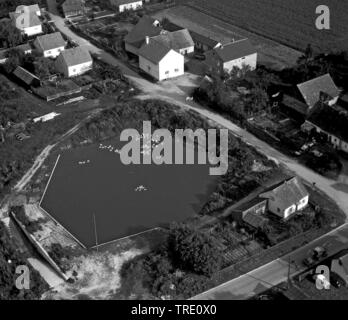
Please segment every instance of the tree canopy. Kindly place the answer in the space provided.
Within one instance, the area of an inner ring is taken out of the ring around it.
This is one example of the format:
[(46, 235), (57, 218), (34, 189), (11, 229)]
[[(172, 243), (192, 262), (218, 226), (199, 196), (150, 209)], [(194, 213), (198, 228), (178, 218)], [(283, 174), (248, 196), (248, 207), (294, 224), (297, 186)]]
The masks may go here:
[(198, 230), (193, 229), (184, 224), (178, 225), (175, 224), (171, 229), (171, 246), (175, 260), (182, 268), (198, 274), (209, 276), (220, 269), (222, 264), (222, 255), (215, 243), (215, 240), (210, 235)]
[(1, 21), (0, 19), (0, 46), (7, 48), (15, 47), (16, 46), (23, 43), (23, 37), (20, 31), (12, 24), (5, 20)]

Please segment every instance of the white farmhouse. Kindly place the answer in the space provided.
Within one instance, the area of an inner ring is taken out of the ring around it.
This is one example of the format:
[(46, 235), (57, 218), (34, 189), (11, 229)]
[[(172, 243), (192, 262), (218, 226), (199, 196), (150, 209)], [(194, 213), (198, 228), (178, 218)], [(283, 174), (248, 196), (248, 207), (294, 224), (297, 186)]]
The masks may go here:
[(28, 36), (34, 36), (43, 33), (42, 26), (39, 16), (41, 13), (40, 9), (34, 5), (35, 6), (21, 6), (17, 7), (16, 11), (9, 14), (13, 24), (19, 30), (24, 34)]
[(143, 4), (143, 1), (141, 0), (110, 0), (111, 5), (117, 7), (120, 13), (128, 10), (136, 10), (142, 8)]
[(140, 48), (139, 53), (139, 67), (144, 71), (150, 75), (157, 80), (161, 81), (170, 78), (176, 77), (184, 74), (184, 56), (169, 47), (166, 46), (161, 43), (147, 37), (146, 38), (144, 45)]
[(208, 67), (208, 70), (210, 73), (214, 71), (220, 72), (225, 71), (230, 73), (235, 66), (240, 69), (244, 66), (249, 66), (251, 70), (256, 69), (257, 63), (257, 52), (248, 39), (245, 39), (237, 41), (224, 45), (220, 45), (212, 50), (205, 53), (206, 57), (206, 63)]
[(268, 210), (272, 213), (284, 219), (288, 218), (295, 213), (304, 209), (308, 205), (309, 199), (309, 194), (303, 185), (296, 176), (277, 185), (272, 187), (267, 191), (259, 195), (260, 198), (268, 199)]
[(56, 61), (56, 67), (57, 71), (63, 73), (67, 77), (71, 77), (80, 75), (92, 69), (93, 65), (93, 60), (88, 50), (81, 47), (75, 47), (77, 48), (68, 49), (62, 52), (58, 57)]
[(66, 43), (62, 36), (60, 32), (55, 32), (55, 33), (38, 36), (34, 42), (34, 45), (37, 51), (42, 55), (47, 58), (56, 58), (61, 52), (65, 50), (65, 47)]

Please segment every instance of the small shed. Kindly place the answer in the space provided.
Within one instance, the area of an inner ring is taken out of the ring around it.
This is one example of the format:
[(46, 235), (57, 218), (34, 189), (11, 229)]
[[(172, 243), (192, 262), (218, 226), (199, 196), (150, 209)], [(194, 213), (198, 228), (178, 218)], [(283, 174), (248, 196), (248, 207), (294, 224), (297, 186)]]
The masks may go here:
[(18, 66), (13, 73), (13, 75), (17, 77), (22, 83), (29, 87), (37, 87), (41, 86), (41, 80), (35, 75), (31, 73), (25, 69), (19, 66)]

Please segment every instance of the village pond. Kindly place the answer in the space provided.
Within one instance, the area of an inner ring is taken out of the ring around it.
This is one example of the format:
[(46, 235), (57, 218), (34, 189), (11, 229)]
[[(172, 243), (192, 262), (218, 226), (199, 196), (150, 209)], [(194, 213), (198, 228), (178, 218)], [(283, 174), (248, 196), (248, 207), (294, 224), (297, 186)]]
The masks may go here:
[(123, 147), (117, 139), (100, 144), (64, 151), (61, 155), (52, 175), (41, 203), (41, 207), (60, 223), (73, 235), (87, 247), (93, 247), (97, 242), (100, 244), (148, 230), (160, 226), (166, 226), (175, 221), (179, 222), (198, 214), (210, 195), (214, 190), (218, 177), (209, 175), (209, 164), (159, 165), (154, 164), (146, 165), (124, 165), (120, 160), (119, 150)]

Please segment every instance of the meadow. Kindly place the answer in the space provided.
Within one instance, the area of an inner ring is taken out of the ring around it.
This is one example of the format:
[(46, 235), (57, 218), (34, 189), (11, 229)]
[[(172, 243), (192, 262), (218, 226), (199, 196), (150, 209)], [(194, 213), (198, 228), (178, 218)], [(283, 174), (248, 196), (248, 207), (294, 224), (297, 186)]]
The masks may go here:
[(330, 30), (318, 30), (315, 26), (315, 21), (318, 15), (316, 13), (316, 7), (323, 4), (320, 0), (245, 0), (241, 1), (237, 0), (193, 0), (186, 4), (205, 13), (242, 28), (302, 51), (303, 51), (309, 43), (316, 51), (325, 52), (335, 50), (348, 50), (348, 2), (340, 0), (328, 0), (325, 3), (330, 9), (331, 19), (331, 26)]

